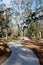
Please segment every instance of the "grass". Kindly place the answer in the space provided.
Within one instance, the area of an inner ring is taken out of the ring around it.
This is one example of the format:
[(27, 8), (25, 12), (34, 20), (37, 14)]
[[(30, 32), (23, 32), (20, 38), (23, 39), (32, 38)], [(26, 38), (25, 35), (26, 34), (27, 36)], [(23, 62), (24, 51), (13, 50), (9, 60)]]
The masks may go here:
[(9, 42), (14, 40), (18, 40), (18, 38), (8, 38), (7, 42), (8, 40)]

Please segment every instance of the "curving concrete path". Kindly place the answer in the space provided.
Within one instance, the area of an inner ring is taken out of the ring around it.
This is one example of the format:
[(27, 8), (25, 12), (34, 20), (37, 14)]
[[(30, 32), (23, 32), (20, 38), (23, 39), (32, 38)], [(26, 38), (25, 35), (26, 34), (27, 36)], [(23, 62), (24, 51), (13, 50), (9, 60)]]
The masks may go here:
[(17, 42), (11, 42), (7, 45), (11, 48), (12, 52), (11, 56), (1, 65), (40, 65), (39, 62), (38, 58), (36, 56), (33, 52), (32, 50), (31, 52), (31, 50), (24, 47), (20, 44), (20, 41), (15, 41)]

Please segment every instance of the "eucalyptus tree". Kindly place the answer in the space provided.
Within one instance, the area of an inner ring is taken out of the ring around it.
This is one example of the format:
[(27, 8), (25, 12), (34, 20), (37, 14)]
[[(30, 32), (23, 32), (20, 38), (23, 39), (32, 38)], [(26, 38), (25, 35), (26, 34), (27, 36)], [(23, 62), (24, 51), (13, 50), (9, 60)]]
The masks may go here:
[(24, 16), (28, 16), (30, 14), (31, 10), (31, 8), (33, 0), (14, 0), (10, 1), (13, 3), (14, 10), (14, 14), (17, 20), (17, 18), (18, 18), (20, 29), (21, 32), (23, 29), (23, 20)]
[(39, 9), (39, 13), (40, 25), (41, 31), (40, 34), (41, 32), (41, 37), (43, 37), (43, 0), (39, 0), (39, 5), (40, 5)]
[[(43, 26), (43, 0), (35, 0), (35, 12), (33, 12), (30, 17), (31, 17), (31, 20), (33, 20), (34, 22), (37, 22), (38, 26), (37, 30), (38, 30), (38, 32), (36, 31), (40, 37), (39, 38), (41, 38), (41, 32), (43, 30), (42, 26)], [(28, 18), (29, 21), (29, 18)], [(41, 26), (39, 27), (39, 26)], [(32, 28), (31, 29), (32, 29)], [(41, 28), (42, 28), (42, 29)], [(40, 29), (41, 29), (41, 30)]]
[(39, 6), (40, 4), (39, 9), (39, 22), (41, 30), (40, 33), (40, 37), (43, 37), (43, 0), (39, 0)]
[(8, 29), (10, 29), (9, 26), (10, 25), (8, 25), (12, 18), (12, 8), (6, 8), (5, 11), (5, 17), (6, 15), (5, 20), (5, 26), (6, 32), (5, 30), (6, 34), (6, 39), (7, 41), (8, 33)]
[[(4, 4), (0, 4), (0, 34), (2, 38), (3, 29), (4, 19), (4, 14), (3, 16), (4, 11), (3, 11), (5, 8), (5, 4), (3, 3)], [(1, 0), (0, 2), (2, 2)]]
[[(8, 28), (9, 28), (8, 24), (11, 20), (12, 12), (12, 8), (10, 7), (6, 7), (6, 5), (1, 3), (0, 6), (0, 14), (2, 18), (1, 18), (2, 21), (1, 26), (4, 30), (5, 29), (4, 31), (6, 35), (6, 39), (7, 41), (8, 33)], [(5, 20), (3, 21), (2, 19), (3, 19)], [(2, 1), (3, 1), (4, 0), (2, 0)], [(3, 23), (3, 26), (2, 24)]]

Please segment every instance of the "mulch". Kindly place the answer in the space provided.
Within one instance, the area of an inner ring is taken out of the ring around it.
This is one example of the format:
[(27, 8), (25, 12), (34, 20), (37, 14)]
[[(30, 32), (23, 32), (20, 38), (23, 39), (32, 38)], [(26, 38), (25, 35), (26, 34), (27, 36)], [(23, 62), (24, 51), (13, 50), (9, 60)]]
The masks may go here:
[(30, 40), (31, 41), (25, 41), (22, 43), (21, 44), (28, 48), (32, 50), (38, 58), (40, 63), (40, 65), (43, 65), (43, 41)]
[(11, 49), (7, 46), (6, 42), (0, 41), (0, 65), (6, 61), (9, 57), (11, 54)]

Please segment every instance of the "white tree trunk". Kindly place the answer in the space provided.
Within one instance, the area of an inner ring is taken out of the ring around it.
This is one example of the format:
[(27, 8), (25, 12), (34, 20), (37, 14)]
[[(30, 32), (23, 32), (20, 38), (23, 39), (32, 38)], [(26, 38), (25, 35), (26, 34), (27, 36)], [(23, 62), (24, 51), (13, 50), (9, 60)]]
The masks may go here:
[[(22, 17), (21, 5), (22, 0), (20, 0), (19, 6), (20, 18), (20, 24), (24, 23), (23, 22)], [(23, 36), (22, 25), (20, 31), (21, 31), (20, 34), (21, 38)]]

